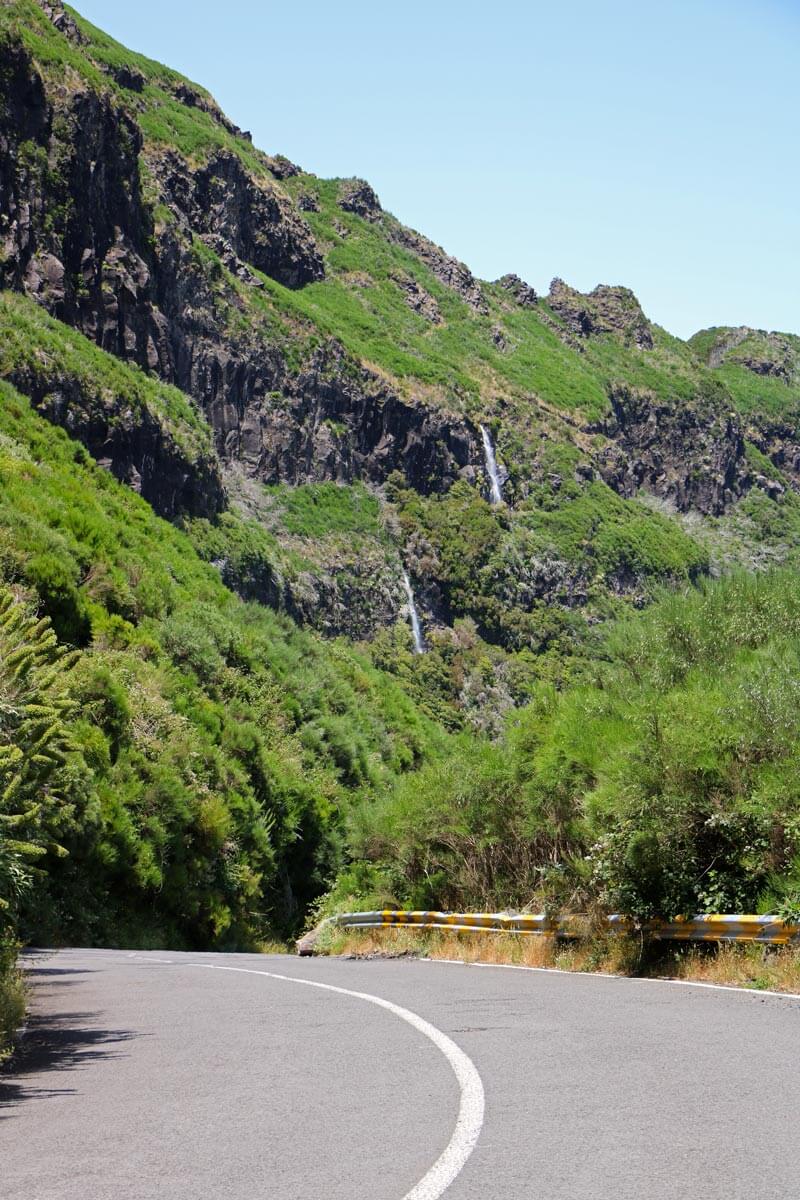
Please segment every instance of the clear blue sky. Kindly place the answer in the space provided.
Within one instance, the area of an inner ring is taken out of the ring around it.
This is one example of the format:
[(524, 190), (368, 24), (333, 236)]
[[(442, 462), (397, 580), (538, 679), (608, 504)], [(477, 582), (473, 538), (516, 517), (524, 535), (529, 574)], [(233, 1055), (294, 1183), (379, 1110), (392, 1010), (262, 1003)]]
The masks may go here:
[(375, 186), (385, 207), (456, 254), (484, 279), (515, 270), (541, 291), (556, 274), (585, 291), (599, 282), (628, 284), (637, 292), (649, 316), (682, 337), (710, 324), (745, 324), (800, 332), (800, 162), (798, 158), (800, 0), (394, 0), (307, 0), (303, 3), (230, 0), (138, 0), (133, 4), (78, 0), (79, 11), (125, 43), (182, 71), (211, 90), (227, 113), (266, 151), (282, 153), (321, 176), (364, 176)]

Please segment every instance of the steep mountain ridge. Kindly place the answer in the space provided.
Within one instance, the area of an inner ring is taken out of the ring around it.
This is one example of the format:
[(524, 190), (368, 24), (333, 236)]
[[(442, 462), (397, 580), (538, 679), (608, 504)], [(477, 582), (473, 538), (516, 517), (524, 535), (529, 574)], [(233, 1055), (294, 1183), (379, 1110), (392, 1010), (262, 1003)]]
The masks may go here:
[[(542, 605), (595, 618), (616, 611), (620, 598), (642, 603), (656, 581), (685, 578), (735, 562), (755, 564), (765, 540), (775, 561), (792, 559), (790, 528), (800, 527), (800, 451), (790, 415), (769, 393), (763, 406), (738, 379), (743, 372), (767, 389), (792, 391), (791, 339), (767, 334), (766, 348), (750, 348), (745, 333), (723, 351), (709, 351), (703, 334), (685, 345), (649, 322), (630, 289), (601, 285), (585, 296), (558, 279), (542, 297), (515, 275), (484, 283), (439, 246), (395, 220), (365, 180), (319, 180), (282, 157), (265, 155), (222, 112), (206, 91), (165, 67), (130, 52), (58, 2), (14, 0), (2, 12), (5, 107), (0, 122), (1, 283), (24, 293), (102, 348), (184, 392), (211, 429), (217, 460), (184, 464), (181, 484), (152, 430), (138, 436), (69, 397), (64, 387), (29, 393), (118, 475), (140, 489), (164, 515), (214, 518), (227, 504), (254, 517), (269, 510), (283, 576), (304, 579), (263, 593), (322, 630), (370, 636), (402, 613), (400, 558), (408, 563), (432, 628), (474, 618), (483, 638), (513, 651), (549, 642), (531, 633)], [(315, 533), (306, 540), (297, 566), (297, 541), (257, 488), (328, 483), (376, 487), (389, 538), (365, 535), (354, 556)], [(476, 583), (474, 598), (461, 585), (443, 527), (474, 525), (475, 503), (489, 496), (481, 426), (488, 428), (504, 471), (506, 508), (480, 517), (493, 532), (465, 554)], [(377, 592), (357, 564), (364, 556), (381, 566)], [(341, 619), (360, 606), (364, 620)]]

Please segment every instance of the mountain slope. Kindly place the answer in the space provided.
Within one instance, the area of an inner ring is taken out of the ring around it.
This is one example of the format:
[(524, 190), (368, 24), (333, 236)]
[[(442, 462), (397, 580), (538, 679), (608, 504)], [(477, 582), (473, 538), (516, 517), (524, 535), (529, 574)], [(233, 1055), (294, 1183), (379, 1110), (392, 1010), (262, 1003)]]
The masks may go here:
[[(450, 507), (461, 523), (469, 522), (476, 492), (488, 497), (480, 422), (496, 441), (509, 506), (492, 537), (504, 565), (486, 600), (463, 604), (434, 532), (435, 515), (400, 505), (408, 544), (397, 547), (421, 593), (428, 625), (449, 625), (458, 615), (476, 620), (482, 637), (514, 651), (525, 641), (502, 615), (540, 600), (565, 614), (588, 606), (590, 618), (615, 608), (619, 594), (640, 603), (653, 579), (692, 577), (711, 561), (752, 560), (765, 536), (785, 558), (784, 538), (771, 538), (759, 490), (786, 509), (778, 523), (795, 527), (795, 502), (783, 493), (796, 482), (788, 432), (760, 429), (758, 412), (738, 415), (735, 391), (689, 347), (649, 324), (631, 292), (605, 286), (584, 297), (558, 280), (542, 298), (514, 275), (489, 284), (385, 211), (364, 181), (322, 181), (254, 148), (204, 91), (167, 68), (128, 51), (60, 5), (21, 0), (2, 12), (8, 92), (0, 183), (5, 221), (2, 283), (25, 292), (101, 346), (186, 391), (208, 420), (234, 505), (244, 503), (282, 532), (273, 506), (246, 484), (384, 483), (399, 472), (394, 495), (451, 496)], [(289, 535), (287, 577), (304, 579), (283, 593), (288, 610), (328, 632), (371, 633), (402, 613), (399, 561), (387, 562), (381, 540), (362, 550), (377, 569), (342, 594), (337, 579), (358, 576), (356, 557), (312, 538), (301, 552)], [(669, 517), (698, 517), (701, 527), (682, 530), (700, 546), (658, 553), (660, 541), (681, 542), (653, 512), (653, 497)], [(365, 616), (356, 626), (342, 619), (354, 599)], [(492, 580), (496, 563), (484, 554), (476, 569)], [(595, 532), (616, 544), (612, 557), (595, 545)], [(758, 455), (776, 464), (780, 494)], [(110, 457), (119, 476), (139, 469)], [(530, 573), (536, 554), (548, 564)], [(488, 621), (487, 603), (502, 614)], [(621, 508), (613, 493), (636, 506)]]
[[(78, 657), (53, 661), (54, 681), (77, 702), (43, 813), (3, 800), (0, 817), (28, 830), (32, 867), (9, 856), (7, 926), (53, 936), (238, 946), (293, 929), (338, 874), (340, 892), (437, 903), (628, 900), (635, 910), (706, 900), (712, 870), (726, 903), (756, 902), (795, 861), (794, 723), (784, 720), (791, 685), (760, 666), (795, 652), (759, 628), (739, 644), (737, 629), (753, 607), (794, 631), (791, 585), (800, 543), (799, 340), (789, 335), (712, 328), (684, 343), (650, 322), (628, 288), (603, 285), (584, 295), (557, 279), (543, 297), (513, 273), (489, 283), (387, 212), (364, 180), (322, 180), (254, 147), (201, 87), (116, 43), (57, 0), (9, 0), (0, 7), (0, 582), (13, 625), (35, 644), (36, 613)], [(715, 719), (687, 777), (675, 765), (691, 736), (680, 706), (714, 709), (727, 683), (748, 690), (740, 726), (772, 706), (756, 748), (732, 748)], [(697, 688), (671, 678), (649, 687), (675, 646), (721, 620), (725, 635), (690, 660)], [(688, 810), (636, 766), (651, 754), (667, 721), (678, 750), (660, 746), (675, 789), (692, 787), (689, 842), (675, 832)], [(733, 568), (787, 567), (756, 585), (705, 582)], [(687, 863), (677, 890), (651, 868), (653, 846)], [(422, 620), (426, 653), (413, 653), (404, 571)], [(752, 832), (746, 805), (758, 793), (752, 844), (718, 831), (727, 820)], [(502, 503), (489, 485), (495, 465)]]

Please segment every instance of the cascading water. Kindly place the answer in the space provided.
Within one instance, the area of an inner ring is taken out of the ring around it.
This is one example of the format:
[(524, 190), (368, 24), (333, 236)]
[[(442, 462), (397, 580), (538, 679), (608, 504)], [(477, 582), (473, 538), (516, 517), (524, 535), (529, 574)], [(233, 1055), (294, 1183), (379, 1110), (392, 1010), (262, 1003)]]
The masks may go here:
[(415, 653), (422, 654), (425, 649), (421, 626), (410, 579), (405, 569), (402, 573), (403, 582), (407, 597), (408, 605), (408, 611), (413, 637)]
[(487, 430), (483, 425), (479, 425), (483, 443), (487, 475), (489, 479), (491, 504), (498, 505), (503, 504), (502, 487), (491, 438)]

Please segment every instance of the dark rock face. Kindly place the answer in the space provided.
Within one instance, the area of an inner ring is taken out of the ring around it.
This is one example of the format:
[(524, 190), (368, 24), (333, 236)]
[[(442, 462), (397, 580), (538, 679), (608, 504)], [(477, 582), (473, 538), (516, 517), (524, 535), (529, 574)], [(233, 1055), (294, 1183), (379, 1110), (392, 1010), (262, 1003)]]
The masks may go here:
[(253, 180), (245, 170), (239, 158), (230, 152), (219, 152), (203, 167), (193, 172), (177, 154), (166, 154), (156, 166), (163, 191), (179, 217), (193, 231), (213, 235), (240, 259), (289, 287), (296, 288), (324, 277), (324, 266), (309, 229), (284, 197)]
[(109, 72), (117, 84), (124, 89), (140, 93), (144, 90), (146, 80), (143, 74), (137, 70), (123, 64), (117, 67), (109, 68)]
[(411, 276), (396, 274), (391, 277), (403, 293), (407, 304), (412, 310), (433, 324), (440, 324), (442, 320), (440, 309), (435, 299), (415, 280)]
[(612, 415), (599, 429), (613, 441), (599, 456), (598, 466), (603, 479), (621, 495), (631, 498), (641, 488), (670, 501), (682, 512), (692, 508), (704, 514), (719, 515), (752, 484), (746, 461), (744, 439), (738, 418), (710, 400), (691, 405), (661, 401), (648, 392), (618, 386), (610, 391)]
[(339, 206), (342, 210), (353, 213), (369, 221), (378, 221), (384, 213), (377, 195), (369, 184), (365, 180), (356, 179), (345, 183), (339, 198)]
[(628, 288), (600, 285), (587, 295), (578, 292), (559, 279), (553, 279), (547, 300), (550, 307), (562, 320), (572, 334), (585, 338), (596, 334), (609, 333), (622, 337), (626, 342), (631, 342), (643, 349), (653, 349), (653, 340), (649, 324), (633, 292)]
[(397, 224), (388, 231), (395, 241), (418, 256), (429, 268), (437, 279), (455, 292), (476, 312), (486, 315), (488, 308), (485, 299), (478, 283), (466, 265), (453, 257), (446, 254), (444, 250), (417, 233)]
[(424, 494), (445, 490), (460, 477), (471, 477), (483, 461), (478, 432), (461, 419), (434, 408), (398, 397), (383, 381), (364, 370), (354, 371), (337, 342), (329, 342), (315, 353), (307, 368), (292, 379), (283, 379), (283, 395), (246, 407), (235, 431), (231, 429), (228, 451), (242, 462), (247, 472), (269, 483), (284, 481), (294, 484), (325, 480), (347, 483), (360, 478), (381, 484), (396, 469), (404, 473), (409, 484)]
[(504, 290), (508, 292), (521, 307), (535, 307), (538, 301), (538, 297), (534, 289), (516, 274), (510, 273), (502, 276), (497, 282)]

